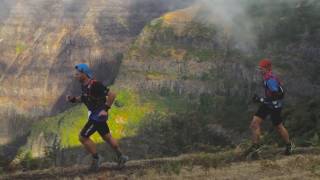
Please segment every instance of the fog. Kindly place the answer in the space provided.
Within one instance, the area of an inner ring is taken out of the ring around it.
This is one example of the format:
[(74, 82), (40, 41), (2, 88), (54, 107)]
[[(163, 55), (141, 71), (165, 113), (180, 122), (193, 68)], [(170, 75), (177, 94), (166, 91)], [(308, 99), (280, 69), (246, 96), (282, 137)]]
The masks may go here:
[(256, 21), (253, 20), (255, 17), (250, 14), (253, 6), (259, 7), (264, 9), (262, 10), (269, 13), (267, 14), (271, 14), (282, 6), (285, 5), (289, 7), (298, 7), (302, 2), (307, 3), (312, 3), (316, 0), (197, 0), (196, 3), (199, 4), (206, 9), (204, 20), (208, 23), (215, 25), (222, 29), (224, 38), (232, 38), (234, 42), (233, 46), (241, 50), (246, 51), (254, 50), (257, 46), (257, 35), (255, 31)]
[[(304, 2), (311, 3), (317, 0), (119, 0), (119, 3), (128, 3), (128, 11), (133, 7), (138, 8), (136, 7), (150, 6), (150, 4), (161, 9), (168, 11), (189, 6), (193, 3), (205, 7), (204, 19), (201, 20), (211, 24), (212, 24), (220, 28), (222, 33), (223, 38), (229, 38), (233, 40), (233, 46), (244, 51), (249, 51), (256, 48), (257, 44), (257, 35), (254, 28), (256, 24), (253, 20), (254, 16), (250, 15), (250, 7), (257, 5), (270, 13), (274, 11), (280, 6), (284, 4), (294, 7), (299, 6), (299, 3)], [(89, 1), (85, 0), (30, 0), (26, 1), (8, 0), (0, 0), (0, 26), (10, 15), (10, 11), (18, 5), (23, 6), (23, 13), (30, 15), (33, 21), (41, 21), (41, 17), (46, 15), (46, 13), (51, 13), (46, 10), (53, 6), (57, 4), (56, 13), (61, 13), (60, 17), (68, 19), (71, 18), (80, 22), (84, 18), (87, 11)], [(107, 2), (112, 0), (104, 0)]]

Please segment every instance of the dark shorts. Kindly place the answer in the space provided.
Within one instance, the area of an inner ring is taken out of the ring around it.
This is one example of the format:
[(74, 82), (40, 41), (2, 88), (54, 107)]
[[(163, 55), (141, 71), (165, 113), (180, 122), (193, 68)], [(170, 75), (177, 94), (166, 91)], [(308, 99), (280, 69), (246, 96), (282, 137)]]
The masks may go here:
[(267, 106), (268, 105), (261, 105), (258, 110), (255, 114), (255, 116), (259, 117), (263, 119), (266, 119), (270, 114), (270, 118), (274, 126), (276, 126), (282, 123), (283, 121), (281, 115), (282, 108), (275, 109)]
[(101, 122), (106, 121), (108, 120), (108, 116), (99, 116), (99, 114), (101, 110), (96, 110), (92, 112), (91, 111), (87, 112), (90, 113), (89, 118), (89, 120)]
[(92, 120), (88, 120), (88, 121), (83, 128), (80, 133), (81, 136), (84, 137), (88, 138), (94, 133), (97, 131), (100, 135), (100, 136), (104, 136), (109, 133), (110, 133), (109, 126), (108, 128), (107, 122), (103, 121), (103, 122), (94, 121)]

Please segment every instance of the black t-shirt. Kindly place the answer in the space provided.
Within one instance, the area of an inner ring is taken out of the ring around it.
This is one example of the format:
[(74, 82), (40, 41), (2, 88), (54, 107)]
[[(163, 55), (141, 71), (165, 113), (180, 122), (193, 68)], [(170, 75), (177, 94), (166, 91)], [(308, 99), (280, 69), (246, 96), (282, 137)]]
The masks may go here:
[(89, 85), (82, 86), (82, 91), (81, 100), (87, 107), (92, 112), (96, 110), (105, 109), (106, 107), (105, 102), (106, 104), (106, 96), (108, 95), (109, 89), (110, 88), (105, 87), (101, 82), (93, 80), (89, 80), (91, 81), (87, 84)]

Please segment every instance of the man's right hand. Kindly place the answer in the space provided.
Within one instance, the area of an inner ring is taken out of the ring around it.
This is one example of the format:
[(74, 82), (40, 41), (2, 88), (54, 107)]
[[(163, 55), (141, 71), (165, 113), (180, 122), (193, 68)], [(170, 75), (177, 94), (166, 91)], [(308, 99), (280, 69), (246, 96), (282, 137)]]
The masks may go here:
[(66, 97), (66, 101), (73, 103), (77, 102), (76, 101), (76, 97), (68, 95)]
[(254, 94), (253, 98), (252, 99), (254, 103), (263, 103), (264, 102), (264, 98), (259, 97), (257, 94)]

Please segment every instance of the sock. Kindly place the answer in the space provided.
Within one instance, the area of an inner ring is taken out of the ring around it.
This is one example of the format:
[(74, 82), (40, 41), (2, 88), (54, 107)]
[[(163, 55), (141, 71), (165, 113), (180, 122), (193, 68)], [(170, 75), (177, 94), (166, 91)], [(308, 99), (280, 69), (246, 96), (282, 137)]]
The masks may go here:
[(95, 159), (99, 159), (98, 153), (96, 153), (91, 156)]
[(116, 153), (118, 157), (122, 156), (122, 155), (121, 151), (117, 150), (115, 150)]

